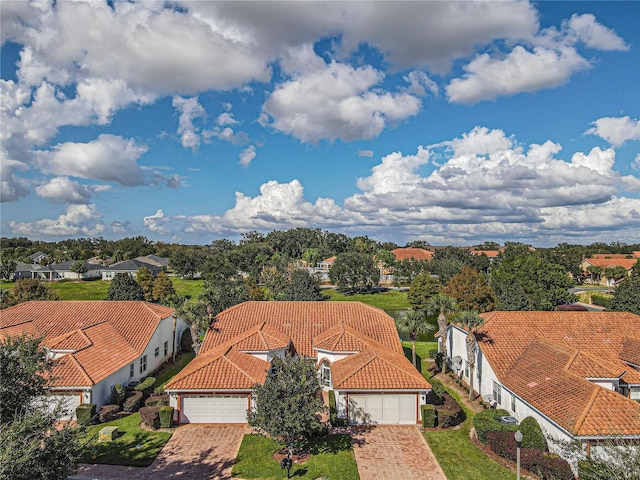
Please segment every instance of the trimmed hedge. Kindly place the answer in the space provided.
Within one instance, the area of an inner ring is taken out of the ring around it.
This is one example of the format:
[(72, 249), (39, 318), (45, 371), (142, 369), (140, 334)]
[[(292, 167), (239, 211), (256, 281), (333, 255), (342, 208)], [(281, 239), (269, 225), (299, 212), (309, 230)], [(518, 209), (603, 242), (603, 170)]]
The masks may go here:
[(77, 423), (83, 426), (91, 425), (96, 413), (96, 405), (92, 403), (89, 404), (80, 404), (76, 409), (76, 417)]
[(161, 406), (159, 410), (160, 428), (170, 428), (173, 420), (173, 416), (174, 408), (170, 406)]
[(142, 403), (143, 397), (143, 393), (140, 391), (136, 391), (131, 393), (129, 397), (124, 401), (123, 407), (123, 411), (131, 413), (138, 411)]
[(154, 393), (147, 398), (144, 402), (145, 406), (165, 406), (169, 405), (169, 394), (158, 394)]
[(522, 447), (524, 448), (544, 451), (548, 451), (547, 441), (541, 428), (535, 418), (529, 416), (520, 422), (519, 429), (523, 435)]
[(421, 405), (422, 420), (422, 424), (424, 428), (434, 428), (436, 425), (436, 414), (435, 407), (431, 404)]
[(149, 376), (151, 377), (146, 377), (143, 381), (134, 387), (134, 390), (142, 392), (146, 394), (150, 394), (153, 390), (154, 386), (156, 382), (156, 378)]
[(449, 393), (443, 393), (442, 395), (443, 405), (435, 407), (437, 414), (437, 423), (440, 428), (449, 428), (458, 425), (464, 421), (466, 417), (462, 408), (454, 398)]
[(159, 429), (161, 424), (160, 419), (160, 406), (152, 406), (148, 407), (142, 407), (139, 411), (141, 422), (144, 425), (155, 430)]
[(112, 387), (110, 403), (113, 405), (117, 405), (122, 406), (123, 403), (126, 397), (126, 389), (121, 384), (117, 384)]
[(118, 417), (117, 413), (120, 412), (120, 405), (105, 405), (101, 407), (99, 414), (99, 423), (105, 423), (117, 419)]
[(474, 416), (473, 423), (478, 437), (481, 442), (487, 444), (487, 432), (510, 432), (514, 433), (520, 428), (516, 425), (505, 425), (500, 423), (500, 417), (505, 416), (510, 416), (509, 412), (503, 409), (487, 409), (480, 412)]
[[(537, 475), (543, 480), (574, 480), (574, 475), (568, 462), (556, 455), (551, 454), (538, 450), (525, 448), (521, 448), (521, 467)], [(491, 450), (500, 456), (511, 461), (516, 461), (517, 455), (517, 447), (513, 433), (505, 431), (491, 431), (486, 434)]]
[(597, 305), (607, 308), (610, 308), (611, 300), (611, 298), (600, 295), (591, 295), (591, 303)]

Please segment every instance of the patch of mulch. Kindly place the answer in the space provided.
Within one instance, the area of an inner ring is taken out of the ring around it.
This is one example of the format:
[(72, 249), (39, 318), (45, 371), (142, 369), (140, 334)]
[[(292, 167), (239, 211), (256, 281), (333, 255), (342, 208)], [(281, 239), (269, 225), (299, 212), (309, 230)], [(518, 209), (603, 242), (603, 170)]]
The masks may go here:
[[(311, 453), (298, 449), (294, 449), (294, 453), (292, 457), (293, 464), (303, 464), (311, 457)], [(279, 464), (285, 458), (287, 458), (288, 454), (288, 447), (284, 447), (274, 453), (273, 457)]]

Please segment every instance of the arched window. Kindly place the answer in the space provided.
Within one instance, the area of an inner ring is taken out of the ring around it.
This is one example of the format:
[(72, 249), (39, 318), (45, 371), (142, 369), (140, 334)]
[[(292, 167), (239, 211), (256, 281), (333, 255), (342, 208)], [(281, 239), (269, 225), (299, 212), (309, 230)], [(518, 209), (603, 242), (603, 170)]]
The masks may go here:
[(331, 387), (331, 371), (329, 361), (325, 360), (321, 363), (320, 370), (320, 382), (323, 387)]

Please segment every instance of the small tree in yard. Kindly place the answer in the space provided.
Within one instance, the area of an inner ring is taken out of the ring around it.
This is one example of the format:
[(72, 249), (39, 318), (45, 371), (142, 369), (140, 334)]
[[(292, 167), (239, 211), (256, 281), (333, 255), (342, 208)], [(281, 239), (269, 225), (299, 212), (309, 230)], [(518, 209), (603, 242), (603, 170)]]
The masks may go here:
[(76, 260), (71, 266), (69, 271), (73, 272), (77, 274), (77, 279), (80, 280), (82, 274), (86, 273), (88, 270), (88, 266), (81, 260)]
[(142, 266), (137, 270), (135, 279), (142, 289), (144, 296), (144, 300), (151, 302), (154, 298), (153, 294), (154, 282), (154, 278), (152, 272), (146, 267)]
[(172, 282), (166, 273), (160, 272), (156, 277), (153, 283), (153, 289), (152, 291), (154, 299), (162, 302), (172, 295), (176, 293)]
[(470, 368), (469, 385), (469, 400), (473, 401), (473, 380), (477, 349), (477, 342), (478, 334), (477, 329), (483, 324), (484, 319), (475, 312), (469, 311), (462, 311), (457, 318), (457, 322), (468, 330), (465, 342), (467, 351), (467, 359)]
[(271, 364), (271, 369), (263, 385), (255, 385), (251, 390), (256, 403), (255, 410), (248, 412), (248, 421), (251, 426), (258, 427), (272, 437), (280, 437), (284, 439), (288, 448), (288, 478), (295, 444), (301, 438), (305, 438), (320, 430), (321, 426), (319, 415), (324, 409), (320, 394), (321, 388), (313, 359), (304, 357), (287, 357), (283, 359), (275, 358)]
[(118, 273), (111, 282), (108, 294), (108, 300), (145, 300), (145, 296), (142, 288), (136, 281), (136, 280), (126, 273)]

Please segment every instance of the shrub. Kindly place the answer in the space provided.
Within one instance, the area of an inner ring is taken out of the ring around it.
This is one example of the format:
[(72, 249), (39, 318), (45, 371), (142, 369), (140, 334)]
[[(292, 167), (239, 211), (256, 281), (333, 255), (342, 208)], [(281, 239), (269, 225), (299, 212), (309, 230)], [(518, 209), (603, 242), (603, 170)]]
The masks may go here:
[(429, 403), (425, 405), (421, 405), (422, 420), (422, 424), (424, 428), (434, 428), (436, 425), (436, 416), (435, 407)]
[(524, 448), (544, 451), (548, 451), (547, 441), (541, 428), (535, 418), (529, 416), (520, 422), (519, 429), (523, 435), (522, 447)]
[(433, 390), (432, 390), (428, 392), (426, 402), (427, 404), (436, 405), (443, 405), (444, 403), (444, 399)]
[(428, 353), (429, 358), (435, 360), (436, 356), (438, 352), (438, 350), (436, 349), (430, 349)]
[(120, 410), (120, 405), (105, 405), (101, 407), (99, 414), (99, 419), (100, 423), (108, 422), (114, 420), (118, 417), (117, 414)]
[(137, 412), (141, 405), (143, 397), (143, 393), (139, 391), (135, 391), (130, 394), (129, 395), (124, 402), (123, 407), (123, 411), (131, 413), (132, 412)]
[(182, 333), (180, 341), (180, 347), (181, 351), (186, 352), (194, 352), (193, 347), (192, 345), (193, 341), (190, 328), (186, 328)]
[(443, 405), (436, 407), (438, 427), (447, 428), (458, 425), (464, 421), (465, 415), (462, 408), (454, 398), (447, 393), (442, 393)]
[(489, 409), (480, 412), (474, 416), (473, 421), (477, 435), (481, 442), (487, 444), (488, 441), (486, 436), (487, 432), (494, 431), (514, 432), (518, 430), (518, 426), (514, 425), (505, 425), (500, 423), (500, 416), (510, 416), (508, 411), (501, 409)]
[(607, 308), (609, 308), (611, 303), (611, 298), (600, 295), (593, 295), (592, 294), (591, 299), (592, 304), (598, 305)]
[(330, 422), (333, 427), (343, 427), (348, 426), (349, 422), (347, 418), (339, 418), (337, 415), (337, 410), (335, 394), (333, 390), (328, 391), (329, 403)]
[(91, 424), (95, 416), (96, 412), (96, 405), (91, 403), (89, 404), (80, 404), (76, 409), (76, 419), (79, 424), (85, 426)]
[(174, 408), (170, 406), (161, 406), (159, 410), (160, 428), (167, 428), (171, 427), (172, 422), (173, 418), (173, 414)]
[(141, 407), (139, 411), (141, 422), (141, 424), (153, 429), (156, 430), (160, 427), (160, 406)]
[(150, 396), (144, 402), (145, 406), (165, 406), (169, 405), (169, 394), (155, 394), (155, 393)]
[(143, 381), (136, 386), (135, 386), (134, 390), (142, 392), (146, 394), (147, 394), (151, 393), (156, 382), (156, 378), (149, 376), (151, 377), (146, 377)]
[(154, 388), (153, 393), (156, 394), (163, 394), (164, 392), (164, 385), (160, 385), (160, 386)]
[(110, 403), (113, 405), (122, 405), (126, 397), (126, 390), (121, 384), (117, 384), (112, 387)]

